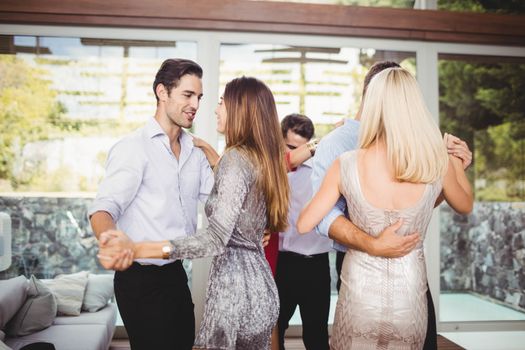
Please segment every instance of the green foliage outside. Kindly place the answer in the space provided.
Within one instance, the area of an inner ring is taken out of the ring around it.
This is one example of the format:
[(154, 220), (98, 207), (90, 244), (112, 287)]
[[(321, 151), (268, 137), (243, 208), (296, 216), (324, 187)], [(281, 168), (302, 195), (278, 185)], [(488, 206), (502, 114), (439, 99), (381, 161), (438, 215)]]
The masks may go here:
[(441, 59), (439, 63), (440, 119), (442, 130), (453, 134), (465, 140), (474, 151), (474, 165), (468, 175), (475, 184), (476, 199), (482, 201), (523, 201), (525, 197), (525, 108), (525, 64), (509, 63), (471, 63), (471, 59), (466, 56), (465, 61)]
[[(439, 63), (440, 118), (443, 131), (452, 133), (466, 140), (474, 152), (474, 165), (469, 172), (469, 177), (475, 184), (475, 196), (478, 201), (525, 201), (525, 98), (523, 94), (525, 87), (525, 62), (507, 63), (499, 63), (497, 59), (490, 63), (475, 63), (479, 58), (465, 56), (464, 60), (454, 60), (442, 59)], [(443, 10), (481, 12), (495, 12), (505, 14), (525, 14), (525, 2), (521, 0), (438, 0), (438, 7)]]
[(438, 9), (442, 10), (472, 12), (492, 12), (504, 14), (521, 14), (525, 13), (525, 1), (521, 0), (438, 0)]
[(0, 110), (0, 155), (1, 159), (0, 166), (0, 179), (8, 180), (15, 189), (22, 183), (30, 180), (21, 180), (15, 166), (17, 158), (21, 155), (24, 145), (31, 142), (52, 138), (63, 130), (61, 120), (64, 109), (62, 105), (56, 101), (56, 94), (50, 87), (51, 82), (46, 79), (45, 72), (39, 69), (31, 67), (22, 60), (13, 56), (7, 56), (1, 55), (0, 60)]
[(0, 55), (0, 114), (0, 191), (10, 190), (21, 191), (29, 190), (34, 191), (58, 191), (79, 190), (93, 190), (92, 186), (87, 185), (85, 179), (79, 178), (77, 182), (70, 184), (71, 172), (67, 169), (59, 169), (50, 174), (45, 171), (45, 160), (32, 159), (29, 163), (22, 163), (22, 153), (26, 145), (34, 142), (58, 139), (74, 135), (82, 136), (99, 135), (120, 135), (136, 128), (138, 123), (121, 123), (117, 120), (84, 120), (67, 118), (67, 112), (65, 108), (57, 99), (57, 92), (51, 85), (51, 78), (45, 69), (33, 67), (22, 59), (13, 55)]

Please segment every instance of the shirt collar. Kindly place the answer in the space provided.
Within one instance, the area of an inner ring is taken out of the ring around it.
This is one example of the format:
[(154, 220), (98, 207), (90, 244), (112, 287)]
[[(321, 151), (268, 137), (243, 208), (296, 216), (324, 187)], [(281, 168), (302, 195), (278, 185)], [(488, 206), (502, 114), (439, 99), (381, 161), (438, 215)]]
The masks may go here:
[[(160, 135), (165, 135), (167, 136), (165, 132), (157, 121), (154, 117), (147, 121), (146, 128), (146, 133), (149, 138), (153, 138)], [(182, 128), (179, 138), (179, 142), (181, 143), (181, 147), (185, 147), (193, 148), (193, 141), (191, 136)]]
[(312, 168), (312, 158), (311, 158), (307, 160), (302, 163), (301, 166), (305, 166), (311, 168)]
[(164, 130), (162, 129), (160, 125), (154, 117), (153, 117), (148, 120), (148, 121), (145, 127), (146, 127), (146, 131), (148, 138), (152, 138), (159, 135), (165, 134)]

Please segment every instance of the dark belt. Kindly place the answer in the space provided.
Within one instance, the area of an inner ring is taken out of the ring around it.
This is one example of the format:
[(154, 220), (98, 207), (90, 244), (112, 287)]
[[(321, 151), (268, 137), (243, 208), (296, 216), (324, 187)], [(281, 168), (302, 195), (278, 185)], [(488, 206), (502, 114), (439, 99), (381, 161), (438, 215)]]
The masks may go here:
[(323, 253), (308, 255), (306, 255), (290, 251), (280, 251), (279, 253), (287, 256), (295, 258), (312, 259), (323, 257), (327, 255), (329, 253)]

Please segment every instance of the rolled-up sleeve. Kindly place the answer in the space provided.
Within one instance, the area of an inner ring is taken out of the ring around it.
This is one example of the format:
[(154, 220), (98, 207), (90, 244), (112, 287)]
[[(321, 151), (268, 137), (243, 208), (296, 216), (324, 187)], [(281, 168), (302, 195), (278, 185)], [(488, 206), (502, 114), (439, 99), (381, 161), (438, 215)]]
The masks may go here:
[[(328, 169), (338, 156), (340, 151), (334, 149), (331, 144), (325, 140), (322, 140), (317, 148), (315, 156), (313, 159), (313, 166), (311, 179), (313, 188), (313, 195), (318, 192), (326, 173)], [(328, 237), (329, 227), (338, 216), (344, 215), (346, 204), (343, 197), (341, 196), (332, 210), (321, 221), (316, 228), (317, 232), (322, 235)]]
[[(312, 178), (313, 194), (317, 193), (321, 185), (327, 171), (332, 164), (340, 155), (357, 147), (359, 124), (355, 121), (347, 121), (345, 125), (336, 129), (322, 139), (316, 151), (312, 164)], [(341, 196), (334, 207), (323, 219), (316, 227), (316, 232), (321, 235), (329, 237), (329, 231), (330, 227), (337, 217), (341, 216), (345, 216), (346, 208), (346, 202), (343, 196)], [(334, 248), (340, 251), (346, 251), (348, 248), (334, 241)]]
[(106, 172), (105, 176), (100, 185), (96, 197), (88, 211), (88, 217), (92, 216), (96, 211), (104, 211), (109, 213), (116, 223), (134, 198), (142, 181), (146, 159), (139, 147), (129, 140), (125, 139), (118, 142), (109, 152), (105, 168)]

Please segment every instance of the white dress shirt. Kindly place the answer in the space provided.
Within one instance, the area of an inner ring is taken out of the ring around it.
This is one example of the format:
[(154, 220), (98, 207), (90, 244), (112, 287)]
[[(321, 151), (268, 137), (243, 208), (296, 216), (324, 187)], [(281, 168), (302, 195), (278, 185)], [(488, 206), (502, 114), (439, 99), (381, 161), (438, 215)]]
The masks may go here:
[(328, 252), (332, 250), (332, 241), (325, 237), (319, 235), (313, 230), (306, 234), (302, 235), (297, 232), (296, 225), (300, 212), (312, 197), (312, 187), (311, 178), (312, 170), (309, 160), (298, 167), (296, 171), (287, 173), (291, 190), (291, 196), (288, 220), (289, 225), (286, 231), (279, 233), (279, 251), (289, 251), (305, 255), (313, 255)]
[[(178, 161), (172, 151), (168, 137), (155, 119), (151, 118), (146, 125), (116, 143), (109, 152), (106, 167), (106, 175), (99, 187), (97, 195), (88, 212), (90, 216), (98, 211), (106, 211), (111, 215), (119, 230), (124, 231), (134, 242), (170, 240), (195, 233), (197, 225), (198, 200), (205, 202), (213, 186), (213, 173), (202, 150), (193, 145), (192, 137), (182, 130), (180, 137), (181, 150)], [(161, 265), (171, 261), (158, 259), (138, 259), (139, 262)]]

